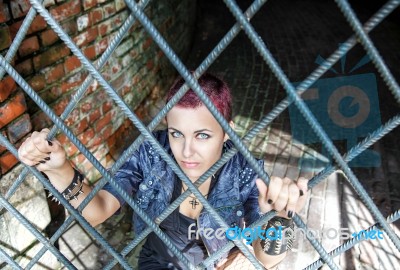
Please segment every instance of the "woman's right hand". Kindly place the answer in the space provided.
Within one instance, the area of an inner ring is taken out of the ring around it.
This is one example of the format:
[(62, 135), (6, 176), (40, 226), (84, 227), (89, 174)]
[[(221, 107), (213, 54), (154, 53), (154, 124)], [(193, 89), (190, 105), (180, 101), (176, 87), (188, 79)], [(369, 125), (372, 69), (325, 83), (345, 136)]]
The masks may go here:
[(57, 140), (48, 141), (47, 138), (49, 133), (49, 129), (45, 128), (39, 132), (33, 132), (30, 137), (27, 138), (18, 149), (18, 153), (20, 160), (24, 163), (29, 166), (36, 166), (39, 171), (46, 172), (58, 171), (62, 170), (66, 168), (69, 170), (70, 165), (67, 160), (65, 150)]

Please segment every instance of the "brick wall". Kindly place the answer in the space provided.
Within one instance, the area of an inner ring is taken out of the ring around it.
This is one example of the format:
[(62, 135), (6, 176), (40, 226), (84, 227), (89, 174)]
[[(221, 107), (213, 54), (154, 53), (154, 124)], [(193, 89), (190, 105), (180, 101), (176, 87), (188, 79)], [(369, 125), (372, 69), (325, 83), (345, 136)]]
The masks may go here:
[[(47, 24), (43, 18), (37, 15), (33, 22), (12, 63), (14, 67), (54, 111), (58, 116), (62, 113), (70, 100), (71, 95), (82, 84), (87, 74), (78, 59)], [(104, 77), (132, 109), (144, 120), (148, 114), (148, 109), (152, 103), (157, 102), (177, 75), (161, 51), (139, 24), (135, 23), (101, 72)], [(103, 165), (110, 164), (124, 147), (132, 141), (135, 129), (96, 81), (89, 88), (80, 103), (65, 122)], [(123, 0), (45, 0), (44, 4), (51, 14), (90, 60), (94, 61), (101, 56), (117, 31), (129, 14)], [(7, 74), (0, 82), (0, 132), (17, 146), (33, 131), (52, 126), (51, 121), (16, 84)], [(165, 38), (173, 44), (173, 48), (182, 58), (186, 55), (190, 46), (194, 23), (195, 1), (167, 0), (169, 1), (153, 1), (146, 9), (146, 13)], [(0, 1), (0, 52), (5, 55), (20, 27), (30, 7), (29, 0), (16, 0), (8, 2)], [(86, 171), (88, 179), (95, 180), (99, 176), (86, 159), (64, 135), (59, 134), (57, 138), (64, 144), (71, 159), (77, 166)], [(1, 173), (5, 174), (17, 164), (16, 158), (0, 146), (0, 163)]]

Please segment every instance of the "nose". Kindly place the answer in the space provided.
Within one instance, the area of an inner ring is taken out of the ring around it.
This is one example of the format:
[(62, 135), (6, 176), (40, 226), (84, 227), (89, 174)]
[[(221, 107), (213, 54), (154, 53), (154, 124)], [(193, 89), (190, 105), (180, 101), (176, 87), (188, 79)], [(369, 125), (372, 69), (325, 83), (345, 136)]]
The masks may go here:
[(190, 158), (194, 153), (193, 147), (193, 143), (191, 139), (186, 139), (183, 146), (183, 153), (182, 153), (184, 158)]

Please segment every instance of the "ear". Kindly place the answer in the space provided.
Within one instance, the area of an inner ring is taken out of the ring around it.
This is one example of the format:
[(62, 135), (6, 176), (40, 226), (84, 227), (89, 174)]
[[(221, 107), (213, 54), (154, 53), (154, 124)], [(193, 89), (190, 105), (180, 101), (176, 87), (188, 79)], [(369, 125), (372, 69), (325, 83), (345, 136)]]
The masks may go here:
[[(231, 120), (229, 123), (229, 124), (232, 129), (235, 129), (235, 125), (233, 121)], [(224, 142), (228, 140), (229, 138), (228, 134), (225, 132), (224, 138)]]

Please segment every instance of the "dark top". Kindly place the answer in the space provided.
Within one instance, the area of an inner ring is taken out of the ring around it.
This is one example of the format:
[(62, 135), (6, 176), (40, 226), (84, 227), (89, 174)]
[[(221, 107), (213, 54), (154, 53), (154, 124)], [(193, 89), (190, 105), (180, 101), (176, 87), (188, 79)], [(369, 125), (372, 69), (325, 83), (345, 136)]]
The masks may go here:
[[(192, 227), (192, 231), (197, 231), (197, 224), (196, 220), (188, 217), (180, 213), (178, 207), (174, 212), (167, 217), (160, 225), (160, 227), (178, 249), (192, 264), (197, 265), (206, 259), (208, 255), (205, 247), (201, 239), (196, 239), (195, 234), (192, 235), (189, 240), (188, 233), (188, 228), (193, 222), (196, 226)], [(148, 236), (146, 241), (141, 250), (138, 263), (140, 270), (169, 269), (186, 269), (186, 268), (167, 247), (161, 239), (153, 232), (148, 235)], [(182, 184), (180, 180), (175, 180), (175, 185), (171, 202), (174, 201), (181, 193)], [(210, 187), (211, 189), (213, 184), (212, 182)]]

